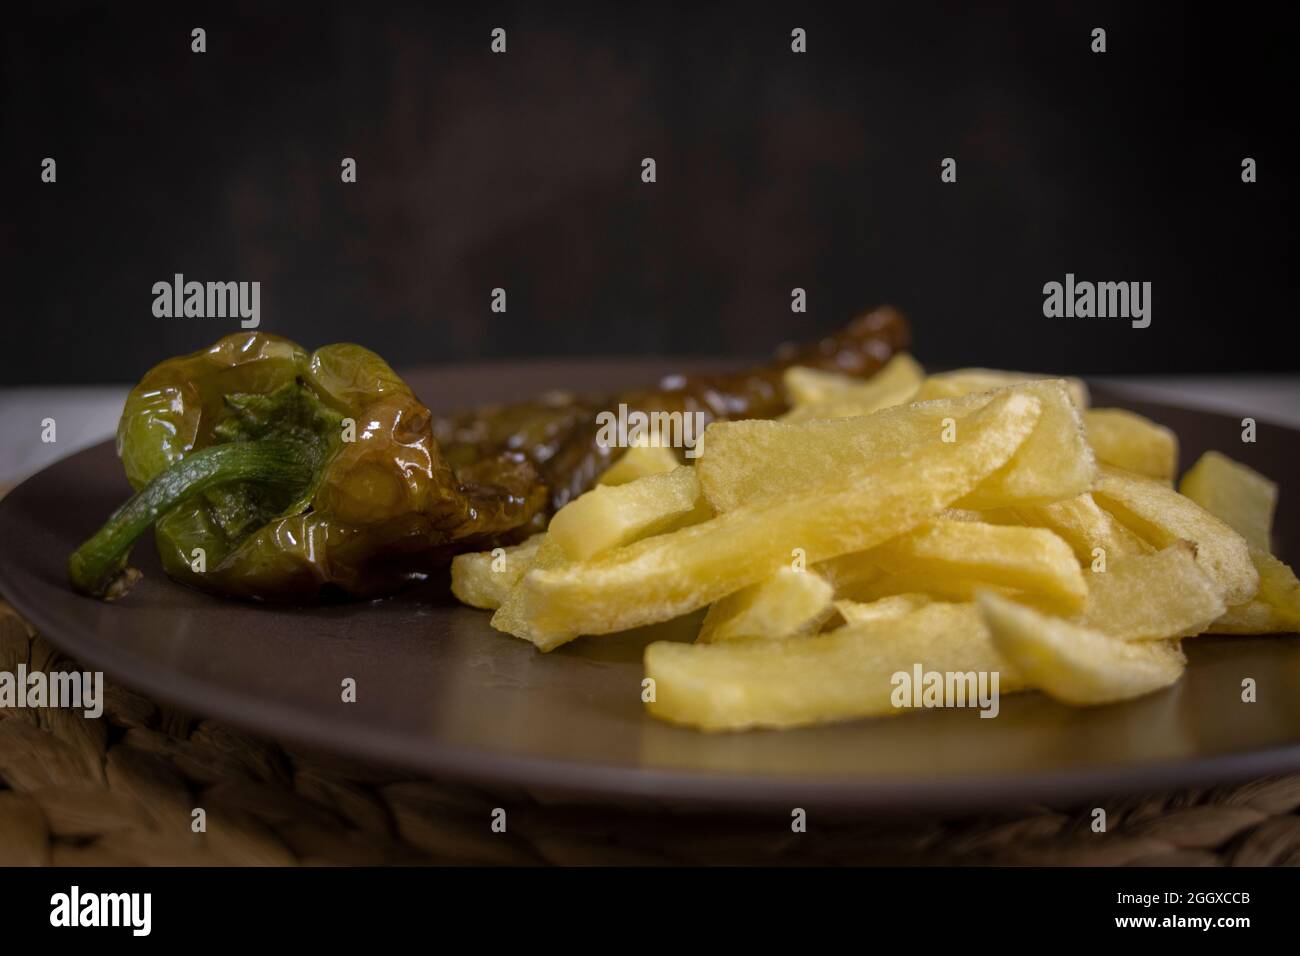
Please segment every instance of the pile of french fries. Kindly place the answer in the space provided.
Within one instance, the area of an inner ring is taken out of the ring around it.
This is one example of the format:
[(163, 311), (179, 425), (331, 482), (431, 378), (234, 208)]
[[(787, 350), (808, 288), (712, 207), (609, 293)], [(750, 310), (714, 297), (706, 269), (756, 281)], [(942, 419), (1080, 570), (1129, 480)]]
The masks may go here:
[(547, 531), (510, 548), (459, 556), (452, 566), (453, 591), (464, 603), (493, 610), (492, 626), (548, 651), (581, 635), (604, 635), (706, 610), (695, 643), (656, 641), (645, 650), (646, 706), (658, 718), (708, 731), (791, 727), (896, 713), (892, 677), (919, 664), (931, 672), (1000, 674), (1000, 692), (1034, 689), (1079, 706), (1143, 696), (1178, 681), (1186, 665), (1180, 640), (1205, 633), (1248, 634), (1291, 632), (1300, 627), (1300, 581), (1269, 549), (1277, 488), (1269, 479), (1217, 453), (1208, 453), (1174, 486), (1179, 447), (1172, 431), (1126, 410), (1092, 408), (1083, 382), (974, 368), (927, 376), (909, 355), (900, 355), (866, 382), (804, 367), (788, 370), (785, 383), (793, 409), (782, 419), (711, 424), (693, 467), (653, 440), (628, 450), (592, 489), (556, 513)]

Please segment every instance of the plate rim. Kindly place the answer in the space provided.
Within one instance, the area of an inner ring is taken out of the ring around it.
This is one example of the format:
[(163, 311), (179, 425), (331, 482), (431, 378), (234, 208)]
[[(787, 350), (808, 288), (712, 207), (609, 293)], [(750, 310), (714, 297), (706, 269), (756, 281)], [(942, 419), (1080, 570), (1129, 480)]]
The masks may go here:
[[(790, 777), (742, 770), (701, 772), (582, 762), (570, 759), (484, 751), (433, 742), (418, 750), (354, 726), (325, 728), (310, 715), (282, 702), (171, 671), (147, 659), (131, 660), (128, 678), (111, 645), (81, 636), (76, 628), (61, 628), (58, 614), (24, 592), (20, 583), (0, 573), (0, 596), (48, 642), (81, 664), (94, 666), (119, 684), (191, 714), (200, 700), (198, 717), (217, 720), (284, 745), (447, 780), (479, 785), (609, 798), (623, 802), (753, 811), (795, 805), (837, 810), (901, 813), (1006, 808), (1010, 802), (1076, 805), (1090, 798), (1183, 788), (1300, 771), (1300, 738), (1293, 743), (1222, 754), (1135, 764), (1109, 763), (1085, 768), (935, 777), (906, 775), (883, 778), (864, 775)], [(25, 479), (0, 499), (0, 525), (24, 488), (50, 469), (75, 458), (99, 453), (114, 442), (110, 439), (71, 453)], [(1154, 410), (1165, 409), (1225, 417), (1225, 413), (1162, 402), (1134, 394), (1132, 403)], [(1127, 390), (1107, 384), (1104, 393), (1122, 403)], [(1299, 435), (1300, 428), (1271, 424)], [(799, 732), (757, 730), (761, 733)]]

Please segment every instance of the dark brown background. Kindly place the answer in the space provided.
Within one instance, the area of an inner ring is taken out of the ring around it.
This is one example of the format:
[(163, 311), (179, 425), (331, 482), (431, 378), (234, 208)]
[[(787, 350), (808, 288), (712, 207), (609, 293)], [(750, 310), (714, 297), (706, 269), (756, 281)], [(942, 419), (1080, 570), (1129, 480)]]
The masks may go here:
[[(1264, 10), (1203, 16), (1165, 4), (1026, 3), (1013, 5), (489, 4), (425, 7), (365, 3), (177, 5), (54, 2), (5, 11), (0, 44), (0, 273), (5, 295), (0, 383), (134, 380), (158, 358), (204, 345), (235, 326), (230, 320), (153, 318), (151, 285), (179, 271), (197, 280), (261, 280), (263, 327), (314, 344), (359, 339), (402, 365), (499, 356), (765, 352), (780, 339), (818, 335), (867, 305), (888, 299), (913, 315), (921, 356), (935, 364), (992, 364), (1077, 372), (1152, 372), (1297, 368), (1293, 354), (1277, 345), (1294, 320), (1295, 191), (1287, 165), (1295, 154), (1297, 67), (1287, 28)], [(1041, 285), (1070, 271), (1093, 280), (1152, 280), (1154, 325), (1138, 332), (1122, 321), (1044, 319)], [(808, 288), (809, 314), (790, 314), (790, 287)], [(958, 158), (959, 183), (939, 183), (941, 157)], [(509, 53), (489, 53), (491, 27), (509, 30)], [(1089, 31), (1107, 27), (1110, 52), (1090, 54)], [(809, 54), (790, 53), (791, 27), (808, 29)], [(1259, 160), (1259, 183), (1239, 182), (1243, 155)], [(339, 182), (341, 157), (358, 159), (359, 183)], [(40, 160), (58, 159), (58, 185), (39, 183)], [(493, 286), (509, 290), (507, 315), (488, 311)], [(189, 53), (191, 27), (208, 29), (208, 53)], [(657, 158), (659, 183), (640, 183), (641, 157)]]

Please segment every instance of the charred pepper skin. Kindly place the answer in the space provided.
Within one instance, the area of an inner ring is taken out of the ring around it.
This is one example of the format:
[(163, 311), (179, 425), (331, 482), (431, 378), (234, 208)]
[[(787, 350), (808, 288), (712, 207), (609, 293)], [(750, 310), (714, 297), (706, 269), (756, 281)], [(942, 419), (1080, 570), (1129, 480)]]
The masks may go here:
[(904, 316), (891, 306), (881, 306), (863, 313), (835, 334), (804, 346), (786, 345), (777, 350), (774, 362), (745, 370), (708, 375), (667, 375), (655, 387), (595, 398), (568, 397), (469, 411), (435, 421), (434, 433), (449, 460), (460, 465), (508, 449), (523, 451), (551, 488), (548, 508), (538, 519), (542, 522), (566, 503), (589, 489), (600, 475), (621, 456), (623, 449), (603, 447), (598, 441), (597, 412), (627, 404), (629, 411), (703, 413), (704, 422), (776, 417), (788, 410), (781, 374), (790, 366), (802, 365), (863, 378), (875, 373), (894, 355), (911, 347), (910, 328)]
[(329, 345), (311, 353), (283, 338), (256, 331), (231, 335), (204, 350), (165, 361), (148, 372), (128, 397), (118, 431), (118, 451), (135, 494), (68, 562), (73, 588), (106, 600), (123, 596), (139, 576), (126, 565), (132, 543), (153, 522), (157, 547), (167, 575), (204, 591), (240, 598), (308, 603), (333, 590), (355, 598), (384, 595), (442, 568), (455, 553), (514, 542), (544, 528), (552, 513), (583, 492), (623, 451), (599, 445), (596, 412), (624, 403), (637, 411), (701, 412), (708, 421), (775, 416), (786, 409), (781, 372), (797, 364), (868, 376), (910, 343), (907, 323), (888, 307), (862, 315), (841, 332), (803, 349), (784, 349), (770, 366), (716, 375), (668, 376), (655, 387), (600, 399), (539, 401), (436, 419), (381, 357), (355, 344)]
[[(448, 549), (495, 537), (527, 523), (545, 504), (546, 492), (535, 470), (518, 456), (492, 455), (467, 472), (473, 481), (461, 482), (432, 437), (430, 412), (382, 359), (358, 345), (330, 345), (309, 354), (292, 342), (261, 332), (229, 335), (208, 349), (160, 363), (130, 392), (118, 430), (118, 450), (136, 495), (69, 562), (69, 577), (75, 589), (101, 598), (121, 597), (134, 578), (124, 560), (144, 518), (156, 517), (155, 538), (164, 568), (170, 576), (204, 590), (235, 597), (304, 602), (318, 598), (327, 586), (358, 598), (386, 594), (442, 565)], [(247, 455), (226, 457), (243, 465), (186, 474), (187, 462), (202, 460), (205, 450), (241, 446), (276, 448), (278, 468), (250, 468)]]

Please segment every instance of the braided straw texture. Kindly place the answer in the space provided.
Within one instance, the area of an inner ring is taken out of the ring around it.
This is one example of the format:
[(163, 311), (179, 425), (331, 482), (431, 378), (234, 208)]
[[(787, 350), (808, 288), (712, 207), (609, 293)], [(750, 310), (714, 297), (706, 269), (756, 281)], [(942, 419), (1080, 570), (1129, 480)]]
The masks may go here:
[[(1040, 807), (972, 819), (809, 819), (806, 833), (792, 833), (789, 817), (726, 814), (578, 802), (519, 791), (488, 793), (358, 764), (295, 753), (227, 726), (177, 712), (109, 682), (102, 720), (64, 709), (0, 709), (0, 865), (198, 865), (581, 864), (968, 865), (1299, 865), (1300, 854), (1300, 775), (1258, 780), (1239, 785), (1131, 798), (1106, 803), (1108, 833), (1093, 833), (1091, 806), (1064, 811)], [(8, 607), (0, 602), (0, 671), (76, 669)], [(506, 832), (494, 832), (490, 822), (495, 807), (506, 810)], [(195, 807), (206, 813), (205, 832), (191, 832)]]

